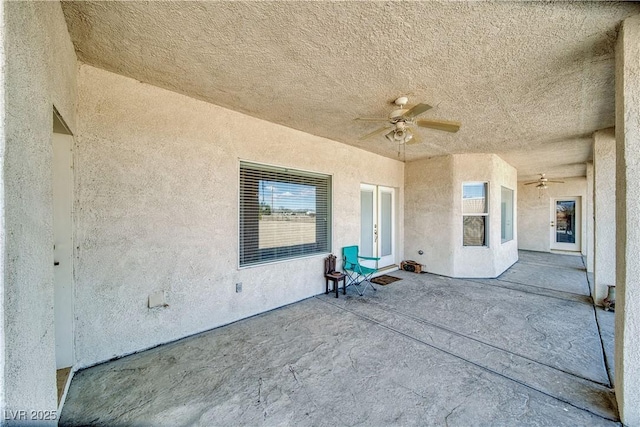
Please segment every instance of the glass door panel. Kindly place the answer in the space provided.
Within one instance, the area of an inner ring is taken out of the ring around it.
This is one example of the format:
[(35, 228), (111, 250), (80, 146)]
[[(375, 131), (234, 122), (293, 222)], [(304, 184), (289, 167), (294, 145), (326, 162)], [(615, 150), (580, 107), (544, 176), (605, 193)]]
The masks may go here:
[(375, 237), (374, 233), (375, 217), (375, 193), (374, 189), (368, 187), (362, 186), (361, 191), (361, 225), (360, 248), (360, 255), (370, 257), (374, 256), (375, 250)]
[(551, 229), (550, 242), (550, 249), (554, 250), (577, 251), (581, 251), (581, 244), (580, 240), (581, 234), (581, 197), (566, 197), (562, 198), (551, 199), (551, 220), (550, 225)]
[(361, 212), (360, 251), (360, 255), (380, 258), (379, 262), (371, 261), (362, 261), (363, 265), (374, 268), (386, 267), (395, 263), (395, 256), (394, 251), (395, 245), (394, 214), (395, 192), (393, 188), (384, 187), (365, 184), (361, 184), (361, 192), (360, 196)]

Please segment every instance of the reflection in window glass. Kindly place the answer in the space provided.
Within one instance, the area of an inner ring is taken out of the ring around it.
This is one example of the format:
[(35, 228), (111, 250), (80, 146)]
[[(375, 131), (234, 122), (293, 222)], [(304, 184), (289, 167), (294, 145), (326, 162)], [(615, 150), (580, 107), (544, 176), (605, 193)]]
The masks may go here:
[(482, 214), (487, 212), (486, 197), (486, 183), (465, 183), (463, 187), (463, 214)]
[(513, 208), (513, 190), (503, 187), (501, 189), (501, 242), (503, 243), (509, 241), (513, 239), (513, 219), (514, 215)]
[(483, 182), (471, 182), (463, 184), (463, 198), (462, 202), (463, 220), (463, 246), (487, 246), (487, 227), (488, 222), (487, 183)]
[(259, 222), (259, 249), (298, 245), (310, 243), (314, 243), (316, 238), (316, 223), (315, 219), (316, 205), (316, 187), (309, 185), (273, 181), (267, 180), (259, 180), (260, 215)]
[(331, 217), (330, 202), (331, 180), (330, 176), (245, 162), (240, 163), (240, 210), (239, 214), (240, 266), (250, 265), (326, 252), (330, 250), (330, 231)]
[(556, 201), (556, 242), (561, 243), (567, 243), (574, 244), (576, 241), (575, 228), (576, 230), (576, 202), (571, 200), (566, 201)]

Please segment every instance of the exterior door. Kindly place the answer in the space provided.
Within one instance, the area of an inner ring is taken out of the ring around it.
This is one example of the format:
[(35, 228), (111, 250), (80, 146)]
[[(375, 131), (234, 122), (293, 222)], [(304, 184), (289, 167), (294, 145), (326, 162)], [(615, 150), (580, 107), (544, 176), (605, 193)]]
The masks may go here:
[(551, 198), (551, 233), (550, 238), (551, 243), (550, 248), (555, 250), (576, 251), (581, 251), (581, 243), (580, 239), (581, 235), (581, 197), (566, 197), (564, 198)]
[(72, 189), (73, 181), (72, 158), (72, 151), (73, 136), (53, 132), (53, 188), (54, 264), (54, 310), (56, 357), (56, 370), (72, 366), (73, 360), (73, 274), (72, 217)]
[(395, 264), (395, 192), (393, 188), (363, 184), (361, 184), (361, 227), (360, 252), (361, 256), (380, 257), (380, 261), (375, 262), (371, 261), (362, 263), (370, 267), (381, 268)]

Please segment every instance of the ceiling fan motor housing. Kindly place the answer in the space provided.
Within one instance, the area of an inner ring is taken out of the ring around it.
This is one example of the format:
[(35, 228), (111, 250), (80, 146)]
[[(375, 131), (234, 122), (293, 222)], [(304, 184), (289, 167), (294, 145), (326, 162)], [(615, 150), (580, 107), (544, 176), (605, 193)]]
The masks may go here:
[(399, 97), (393, 102), (397, 105), (401, 107), (407, 104), (408, 102), (408, 97), (404, 96), (400, 96), (402, 97)]

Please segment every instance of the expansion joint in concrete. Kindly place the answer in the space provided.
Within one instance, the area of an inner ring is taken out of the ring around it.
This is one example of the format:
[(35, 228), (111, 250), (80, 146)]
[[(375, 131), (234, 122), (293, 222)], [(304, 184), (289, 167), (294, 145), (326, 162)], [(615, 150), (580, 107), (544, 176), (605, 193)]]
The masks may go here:
[[(370, 322), (393, 333), (433, 349), (439, 351), (489, 373), (515, 383), (522, 386), (583, 411), (587, 412), (594, 416), (614, 422), (620, 421), (615, 417), (607, 416), (593, 411), (588, 408), (583, 407), (566, 399), (559, 397), (519, 380), (487, 367), (472, 361), (466, 358), (429, 343), (425, 341), (363, 314), (340, 305), (334, 302), (316, 295), (317, 299), (360, 318)], [(597, 385), (602, 385), (595, 382), (587, 380)]]

